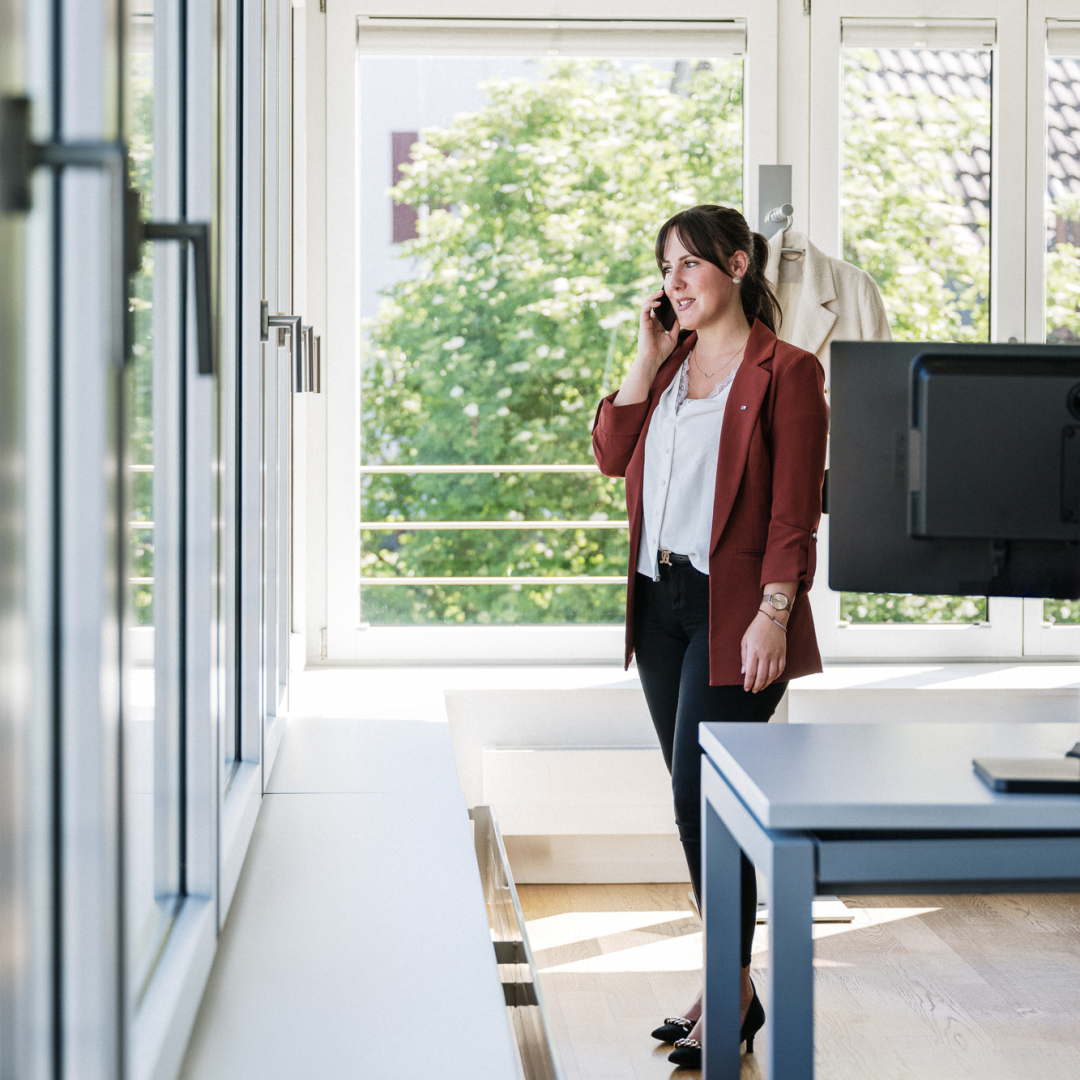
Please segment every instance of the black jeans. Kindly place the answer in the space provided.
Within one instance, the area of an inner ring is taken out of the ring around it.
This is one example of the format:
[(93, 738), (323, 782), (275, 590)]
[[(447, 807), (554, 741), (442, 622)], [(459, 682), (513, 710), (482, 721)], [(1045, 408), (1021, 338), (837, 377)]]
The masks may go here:
[[(701, 896), (700, 755), (698, 724), (703, 722), (768, 721), (782, 697), (788, 683), (776, 681), (757, 694), (745, 691), (742, 685), (709, 686), (709, 630), (708, 577), (686, 563), (660, 567), (660, 581), (638, 574), (635, 582), (634, 641), (639, 677), (672, 781), (676, 821), (699, 905)], [(744, 968), (750, 961), (757, 902), (756, 877), (751, 863), (742, 856), (741, 955)]]

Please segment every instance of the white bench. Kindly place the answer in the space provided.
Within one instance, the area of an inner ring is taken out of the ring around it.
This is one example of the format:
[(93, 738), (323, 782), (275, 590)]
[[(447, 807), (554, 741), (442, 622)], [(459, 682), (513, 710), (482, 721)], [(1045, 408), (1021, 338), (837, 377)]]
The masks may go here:
[(261, 1080), (355, 1080), (360, 1077), (516, 1080), (521, 1075), (487, 919), (466, 803), (460, 789), (446, 725), (416, 721), (292, 720), (288, 723), (227, 920), (184, 1065), (184, 1080), (257, 1077)]

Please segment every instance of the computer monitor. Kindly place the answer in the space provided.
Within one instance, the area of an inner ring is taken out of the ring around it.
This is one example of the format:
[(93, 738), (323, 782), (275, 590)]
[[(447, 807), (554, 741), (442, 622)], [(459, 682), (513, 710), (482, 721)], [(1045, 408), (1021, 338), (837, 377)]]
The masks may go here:
[(829, 584), (837, 591), (1080, 598), (1080, 349), (1062, 346), (836, 342), (831, 345), (831, 434), (829, 504)]

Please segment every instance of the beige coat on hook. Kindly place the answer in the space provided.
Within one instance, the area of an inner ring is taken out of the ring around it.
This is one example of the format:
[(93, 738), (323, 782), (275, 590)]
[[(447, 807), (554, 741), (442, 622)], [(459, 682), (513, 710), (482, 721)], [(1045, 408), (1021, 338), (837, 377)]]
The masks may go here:
[[(841, 260), (829, 257), (809, 241), (805, 234), (790, 229), (777, 232), (769, 241), (770, 254), (765, 276), (777, 291), (783, 315), (778, 338), (816, 355), (824, 367), (827, 386), (830, 374), (829, 345), (834, 340), (891, 341), (890, 328), (882, 297), (874, 280), (864, 271)], [(781, 266), (781, 247), (804, 249), (805, 256), (795, 259), (785, 256)]]

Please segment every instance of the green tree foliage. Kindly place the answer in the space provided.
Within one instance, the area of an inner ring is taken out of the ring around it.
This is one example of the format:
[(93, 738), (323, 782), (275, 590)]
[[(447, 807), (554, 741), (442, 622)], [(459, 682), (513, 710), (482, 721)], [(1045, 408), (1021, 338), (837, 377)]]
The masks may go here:
[[(127, 435), (129, 464), (153, 464), (152, 368), (153, 364), (153, 245), (144, 245), (140, 272), (132, 279), (129, 300), (132, 324), (132, 361), (127, 374), (128, 430)], [(132, 55), (128, 81), (129, 182), (141, 195), (145, 215), (152, 212), (154, 140), (153, 123), (154, 96), (152, 54), (136, 52)], [(154, 574), (154, 532), (149, 527), (131, 528), (128, 570), (133, 577), (152, 578)], [(153, 473), (136, 472), (129, 475), (128, 504), (130, 521), (153, 521)], [(153, 584), (141, 583), (133, 586), (132, 603), (135, 620), (142, 625), (153, 625)]]
[[(369, 329), (363, 369), (363, 456), (366, 464), (590, 464), (592, 415), (599, 397), (618, 387), (635, 353), (637, 304), (661, 281), (651, 252), (658, 224), (681, 208), (703, 202), (741, 203), (742, 85), (740, 63), (695, 63), (681, 77), (643, 65), (627, 72), (609, 61), (545, 62), (540, 79), (498, 79), (485, 84), (488, 106), (424, 134), (392, 195), (400, 202), (427, 209), (404, 255), (414, 260), (415, 276), (391, 288)], [(629, 553), (625, 529), (570, 528), (550, 530), (363, 531), (362, 550), (364, 576), (496, 576), (623, 575)], [(364, 520), (475, 521), (599, 521), (625, 519), (622, 483), (594, 475), (509, 473), (456, 476), (366, 475), (363, 490)], [(607, 622), (620, 620), (624, 593), (618, 585), (564, 586), (370, 587), (363, 592), (364, 618), (380, 622)]]

